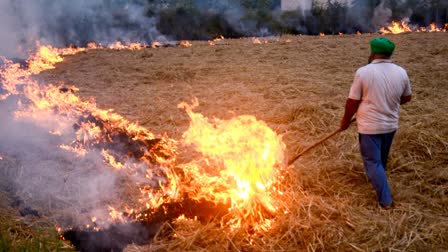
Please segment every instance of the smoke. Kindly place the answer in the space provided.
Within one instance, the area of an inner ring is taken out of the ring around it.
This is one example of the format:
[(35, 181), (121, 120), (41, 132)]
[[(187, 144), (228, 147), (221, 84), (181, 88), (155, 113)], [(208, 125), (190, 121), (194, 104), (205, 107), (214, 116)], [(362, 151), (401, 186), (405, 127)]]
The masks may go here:
[[(119, 195), (117, 184), (118, 175), (105, 165), (101, 159), (99, 153), (93, 152), (81, 158), (67, 151), (60, 149), (58, 145), (65, 144), (70, 140), (68, 135), (60, 136), (49, 134), (49, 125), (57, 125), (61, 128), (69, 128), (73, 123), (68, 119), (53, 115), (40, 120), (43, 123), (38, 125), (32, 122), (22, 119), (13, 118), (11, 113), (16, 110), (16, 99), (11, 97), (4, 101), (0, 101), (0, 119), (1, 123), (0, 130), (0, 152), (4, 159), (1, 171), (4, 183), (6, 179), (12, 186), (11, 196), (17, 201), (12, 203), (23, 208), (33, 209), (41, 215), (49, 216), (56, 219), (60, 225), (84, 225), (90, 222), (90, 217), (95, 216), (99, 218), (106, 219), (108, 211), (107, 205), (115, 202)], [(35, 115), (43, 118), (45, 114)], [(5, 160), (14, 160), (9, 163)]]
[(33, 47), (37, 41), (59, 47), (64, 47), (69, 45), (84, 46), (89, 42), (108, 44), (116, 41), (129, 42), (144, 42), (149, 43), (155, 40), (165, 40), (167, 39), (156, 30), (156, 17), (147, 17), (145, 5), (136, 1), (80, 0), (75, 1), (65, 0), (54, 1), (50, 0), (0, 0), (0, 55), (11, 57), (23, 57), (29, 49)]
[[(139, 211), (146, 206), (140, 202), (140, 189), (144, 187), (156, 190), (160, 184), (166, 182), (166, 178), (160, 175), (149, 178), (148, 171), (158, 172), (159, 166), (155, 165), (150, 166), (145, 162), (130, 158), (123, 153), (123, 147), (133, 148), (132, 144), (125, 141), (130, 140), (132, 136), (118, 135), (123, 140), (90, 147), (86, 155), (77, 155), (70, 151), (60, 148), (61, 145), (70, 145), (76, 138), (76, 130), (81, 120), (88, 120), (84, 118), (75, 118), (58, 114), (57, 111), (36, 111), (30, 116), (22, 117), (17, 114), (24, 110), (18, 104), (26, 105), (28, 101), (19, 95), (11, 95), (5, 100), (0, 100), (0, 154), (3, 158), (0, 162), (0, 189), (9, 192), (13, 207), (17, 208), (24, 216), (29, 214), (49, 217), (63, 227), (94, 225), (100, 228), (106, 228), (111, 224), (123, 218), (113, 219), (109, 214), (112, 206), (120, 216), (126, 207), (134, 208)], [(122, 155), (124, 166), (134, 169), (116, 170), (104, 162), (101, 150), (106, 150), (112, 154)], [(135, 142), (134, 147), (138, 147), (139, 142)], [(92, 216), (97, 220), (92, 224)], [(105, 123), (98, 120), (98, 124)]]
[(378, 29), (383, 26), (384, 26), (386, 21), (390, 19), (392, 15), (392, 11), (388, 8), (385, 7), (384, 0), (375, 8), (373, 18), (373, 24), (374, 28)]
[(60, 47), (69, 45), (84, 46), (89, 42), (108, 44), (116, 41), (127, 42), (141, 42), (149, 44), (156, 40), (164, 42), (170, 39), (186, 39), (207, 40), (220, 35), (227, 37), (256, 36), (278, 35), (284, 33), (316, 34), (323, 33), (335, 33), (376, 32), (379, 26), (383, 26), (392, 20), (407, 19), (415, 25), (427, 26), (431, 21), (443, 26), (448, 20), (448, 4), (444, 1), (439, 1), (429, 4), (421, 0), (412, 1), (408, 0), (395, 1), (377, 0), (316, 0), (298, 0), (282, 1), (278, 0), (260, 1), (242, 1), (234, 0), (212, 1), (205, 0), (177, 1), (135, 0), (131, 1), (115, 0), (79, 0), (75, 1), (65, 0), (0, 0), (0, 56), (24, 58), (28, 51), (38, 41)]

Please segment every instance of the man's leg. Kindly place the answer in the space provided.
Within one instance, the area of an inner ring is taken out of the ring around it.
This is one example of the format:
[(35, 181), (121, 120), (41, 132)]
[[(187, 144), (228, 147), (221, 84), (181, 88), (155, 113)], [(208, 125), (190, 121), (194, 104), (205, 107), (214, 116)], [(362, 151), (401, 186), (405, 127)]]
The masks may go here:
[(384, 169), (387, 170), (387, 163), (388, 157), (393, 140), (395, 132), (394, 130), (394, 132), (383, 134), (382, 135), (381, 154), (381, 159)]
[(388, 183), (386, 174), (385, 169), (382, 162), (381, 153), (382, 139), (381, 135), (375, 135), (359, 134), (359, 139), (361, 152), (363, 159), (364, 163), (364, 167), (369, 180), (373, 186), (377, 194), (378, 200), (381, 206), (390, 206), (392, 203), (392, 199), (391, 194)]

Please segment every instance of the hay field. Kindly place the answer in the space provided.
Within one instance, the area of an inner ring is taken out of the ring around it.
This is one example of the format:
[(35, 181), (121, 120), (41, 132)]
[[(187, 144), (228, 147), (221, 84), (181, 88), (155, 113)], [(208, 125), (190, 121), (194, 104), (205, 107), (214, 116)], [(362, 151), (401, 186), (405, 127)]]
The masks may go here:
[[(288, 210), (287, 214), (280, 213), (274, 218), (272, 231), (249, 239), (247, 234), (229, 234), (213, 225), (187, 224), (175, 226), (176, 237), (158, 238), (150, 245), (142, 247), (128, 246), (128, 251), (160, 250), (165, 251), (295, 251), (299, 250), (320, 251), (376, 251), (380, 250), (401, 251), (442, 251), (448, 248), (448, 115), (446, 99), (448, 95), (448, 33), (414, 33), (387, 36), (398, 45), (393, 59), (408, 71), (413, 89), (413, 100), (401, 109), (400, 129), (396, 135), (388, 165), (388, 174), (396, 207), (386, 212), (378, 207), (375, 194), (364, 173), (360, 156), (356, 130), (353, 126), (302, 157), (289, 169), (284, 186), (284, 208)], [(369, 52), (368, 41), (377, 35), (341, 36), (286, 36), (275, 42), (258, 45), (253, 44), (251, 39), (224, 40), (222, 44), (213, 47), (204, 42), (192, 42), (192, 47), (148, 49), (137, 51), (93, 50), (68, 57), (53, 70), (42, 72), (38, 78), (55, 83), (59, 81), (78, 86), (82, 97), (96, 99), (100, 108), (111, 108), (132, 121), (137, 121), (157, 134), (167, 133), (171, 138), (179, 139), (188, 126), (188, 115), (177, 107), (177, 103), (197, 97), (201, 105), (196, 110), (208, 117), (229, 118), (235, 115), (250, 114), (262, 120), (283, 137), (289, 157), (338, 127), (344, 104), (355, 70), (366, 63)]]

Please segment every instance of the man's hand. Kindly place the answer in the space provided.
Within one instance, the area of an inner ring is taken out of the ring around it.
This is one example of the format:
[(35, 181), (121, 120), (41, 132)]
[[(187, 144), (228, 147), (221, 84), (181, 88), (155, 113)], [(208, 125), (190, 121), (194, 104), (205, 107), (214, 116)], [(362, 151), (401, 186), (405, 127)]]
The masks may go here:
[(346, 102), (344, 115), (340, 123), (340, 128), (341, 130), (345, 130), (350, 126), (352, 118), (357, 111), (358, 108), (361, 101), (359, 100), (355, 100), (348, 98)]
[(345, 129), (349, 128), (350, 124), (351, 124), (351, 120), (346, 120), (343, 118), (340, 123), (340, 129), (343, 130), (347, 130)]
[(411, 101), (412, 97), (412, 95), (408, 95), (410, 96), (402, 96), (400, 99), (400, 105), (402, 105), (406, 103)]

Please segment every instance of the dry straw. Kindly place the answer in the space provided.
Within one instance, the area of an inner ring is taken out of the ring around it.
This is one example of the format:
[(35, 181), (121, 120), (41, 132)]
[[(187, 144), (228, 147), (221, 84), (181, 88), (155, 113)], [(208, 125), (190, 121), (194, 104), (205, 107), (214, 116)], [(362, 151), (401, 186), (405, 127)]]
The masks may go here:
[[(445, 118), (448, 108), (445, 101), (448, 94), (447, 83), (448, 33), (414, 33), (388, 37), (398, 45), (393, 59), (408, 71), (413, 87), (413, 101), (402, 108), (400, 124), (388, 165), (388, 174), (395, 204), (392, 210), (382, 210), (377, 204), (375, 194), (364, 173), (359, 153), (355, 126), (341, 133), (302, 157), (292, 166), (288, 167), (282, 187), (284, 193), (279, 199), (278, 207), (282, 210), (272, 219), (272, 229), (264, 233), (253, 234), (244, 229), (231, 232), (217, 220), (204, 224), (190, 220), (180, 220), (164, 227), (171, 235), (165, 236), (163, 231), (147, 246), (129, 246), (126, 251), (375, 251), (442, 251), (448, 247), (448, 122)], [(256, 45), (249, 39), (227, 40), (225, 45), (209, 46), (204, 42), (193, 42), (191, 48), (146, 49), (141, 51), (93, 51), (69, 57), (55, 69), (40, 74), (39, 78), (46, 80), (61, 80), (77, 84), (83, 97), (95, 97), (102, 108), (112, 108), (132, 120), (138, 120), (157, 134), (165, 133), (178, 140), (188, 126), (187, 114), (177, 109), (177, 103), (196, 97), (200, 100), (198, 111), (209, 117), (228, 118), (234, 115), (251, 114), (264, 121), (282, 136), (288, 148), (288, 158), (338, 127), (344, 104), (355, 70), (366, 63), (369, 52), (368, 41), (377, 35), (322, 36), (320, 37), (296, 36), (281, 37), (278, 42)]]

